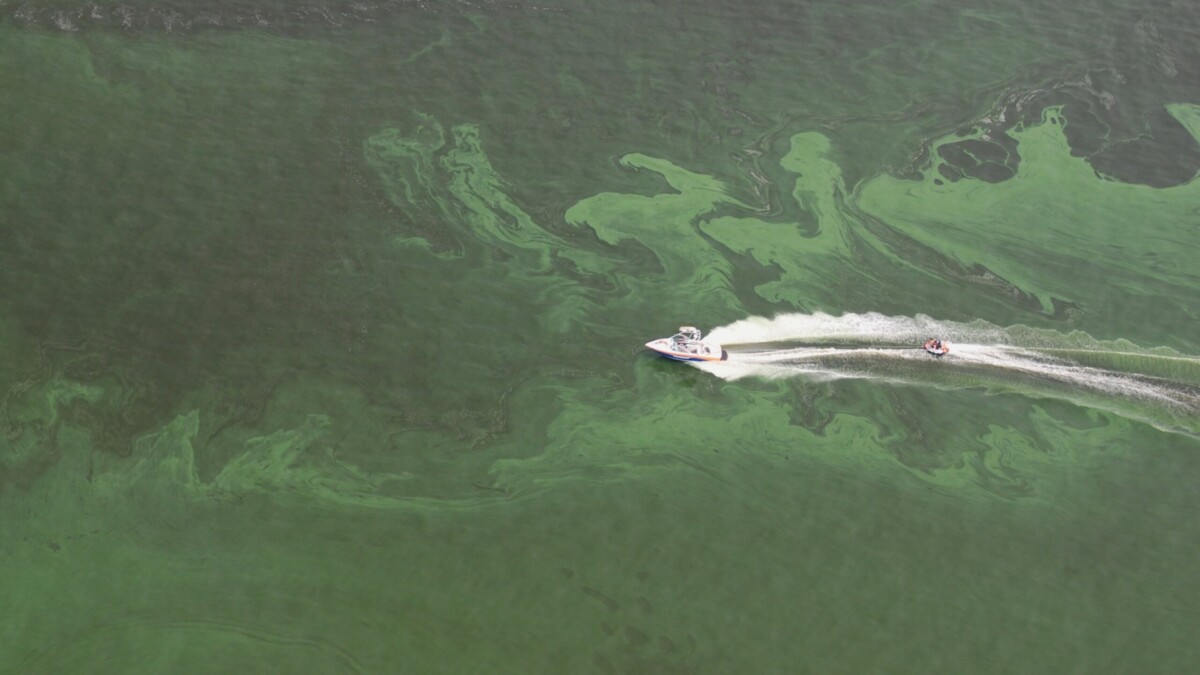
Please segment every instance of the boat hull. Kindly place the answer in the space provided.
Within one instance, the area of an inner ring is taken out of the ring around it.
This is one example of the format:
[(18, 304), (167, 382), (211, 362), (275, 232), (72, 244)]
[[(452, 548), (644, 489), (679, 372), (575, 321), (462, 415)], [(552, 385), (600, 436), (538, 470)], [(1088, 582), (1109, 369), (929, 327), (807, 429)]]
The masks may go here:
[(707, 343), (702, 345), (704, 352), (680, 352), (672, 349), (670, 340), (661, 339), (646, 343), (645, 347), (660, 355), (673, 360), (688, 362), (706, 362), (728, 360), (728, 353), (718, 345)]

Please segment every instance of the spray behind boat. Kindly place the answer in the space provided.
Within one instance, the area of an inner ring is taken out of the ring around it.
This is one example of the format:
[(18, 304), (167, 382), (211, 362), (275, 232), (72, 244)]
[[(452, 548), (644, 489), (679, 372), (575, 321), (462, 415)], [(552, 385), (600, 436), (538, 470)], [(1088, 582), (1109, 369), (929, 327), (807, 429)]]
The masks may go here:
[[(812, 380), (858, 379), (946, 389), (973, 388), (1068, 400), (1077, 404), (1111, 411), (1168, 430), (1200, 437), (1200, 358), (1164, 347), (1144, 348), (1125, 340), (1098, 340), (1078, 330), (1070, 333), (1022, 326), (1001, 327), (979, 320), (966, 323), (933, 319), (927, 316), (887, 316), (875, 313), (834, 316), (817, 313), (750, 318), (713, 329), (707, 338), (729, 350), (729, 361), (693, 364), (723, 379), (797, 377)], [(923, 346), (932, 334), (946, 349), (940, 357)]]

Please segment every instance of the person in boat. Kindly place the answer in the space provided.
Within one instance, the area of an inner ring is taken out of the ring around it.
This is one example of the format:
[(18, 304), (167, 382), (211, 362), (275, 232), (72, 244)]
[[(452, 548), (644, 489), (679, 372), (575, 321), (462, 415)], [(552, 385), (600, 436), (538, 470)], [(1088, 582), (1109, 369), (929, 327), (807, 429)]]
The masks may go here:
[(948, 352), (948, 348), (940, 339), (930, 338), (923, 345), (925, 350), (931, 353), (939, 356)]
[(690, 342), (687, 335), (680, 333), (673, 336), (673, 343), (672, 347), (675, 351), (683, 353), (688, 353), (692, 351)]

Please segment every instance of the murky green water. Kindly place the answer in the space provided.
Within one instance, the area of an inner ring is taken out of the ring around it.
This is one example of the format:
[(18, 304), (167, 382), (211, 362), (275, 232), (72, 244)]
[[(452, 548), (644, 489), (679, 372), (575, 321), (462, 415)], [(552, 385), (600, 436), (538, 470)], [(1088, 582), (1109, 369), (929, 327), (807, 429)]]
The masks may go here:
[[(1035, 672), (1191, 672), (1200, 667), (1200, 520), (1200, 264), (1200, 14), (1188, 3), (779, 3), (269, 3), (41, 2), (0, 7), (0, 587), (0, 672), (826, 673)], [(730, 346), (730, 361), (701, 369), (656, 358), (641, 346), (689, 322)], [(912, 348), (933, 332), (958, 345), (944, 360), (928, 359)]]

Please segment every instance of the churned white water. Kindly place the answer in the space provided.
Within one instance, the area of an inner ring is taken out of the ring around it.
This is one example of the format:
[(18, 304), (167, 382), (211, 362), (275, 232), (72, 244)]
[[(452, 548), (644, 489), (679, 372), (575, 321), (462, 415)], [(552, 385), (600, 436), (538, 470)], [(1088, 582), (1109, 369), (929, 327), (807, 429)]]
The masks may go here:
[[(1158, 350), (1147, 350), (1127, 342), (1102, 342), (1080, 333), (1067, 334), (1021, 326), (1005, 328), (982, 321), (967, 323), (939, 320), (927, 316), (893, 317), (874, 313), (833, 316), (819, 313), (750, 318), (713, 329), (705, 339), (722, 344), (729, 353), (729, 360), (695, 365), (723, 379), (803, 377), (820, 380), (855, 378), (948, 388), (975, 387), (1063, 399), (1124, 413), (1135, 413), (1124, 403), (1139, 402), (1135, 416), (1144, 420), (1147, 405), (1164, 409), (1171, 421), (1163, 426), (1177, 429), (1180, 414), (1187, 418), (1200, 414), (1200, 392), (1192, 383), (1165, 378), (1144, 367), (1166, 359), (1200, 369), (1200, 359)], [(1084, 365), (1063, 354), (1120, 356), (1121, 370)], [(950, 354), (934, 359), (919, 347), (930, 336), (950, 343)]]

